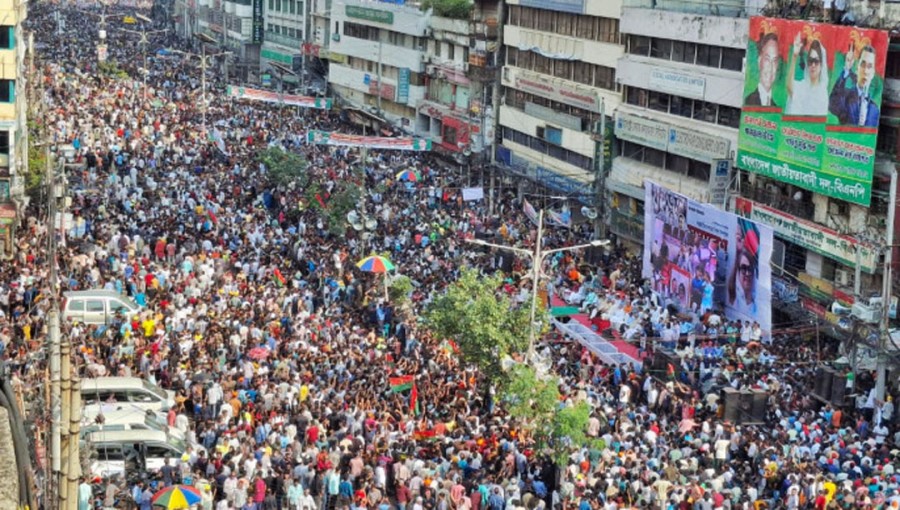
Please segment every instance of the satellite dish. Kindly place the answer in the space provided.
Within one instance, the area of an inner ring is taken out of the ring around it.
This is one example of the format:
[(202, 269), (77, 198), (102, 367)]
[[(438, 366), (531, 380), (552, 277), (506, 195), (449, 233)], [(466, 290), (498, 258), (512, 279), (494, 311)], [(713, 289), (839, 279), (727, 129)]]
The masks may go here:
[(581, 211), (582, 215), (591, 220), (593, 220), (597, 218), (598, 217), (598, 213), (596, 209), (585, 206), (584, 205), (581, 209)]
[(373, 219), (370, 218), (365, 221), (365, 228), (368, 230), (374, 230), (377, 226), (377, 220)]

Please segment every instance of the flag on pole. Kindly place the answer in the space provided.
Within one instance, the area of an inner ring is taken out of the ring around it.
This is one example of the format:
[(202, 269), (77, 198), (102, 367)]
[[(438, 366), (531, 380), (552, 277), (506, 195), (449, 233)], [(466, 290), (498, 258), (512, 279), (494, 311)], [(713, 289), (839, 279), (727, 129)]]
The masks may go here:
[(418, 404), (418, 395), (417, 386), (413, 383), (410, 396), (410, 411), (416, 416), (420, 415), (420, 412)]
[(398, 393), (409, 390), (415, 387), (413, 382), (414, 378), (412, 375), (407, 375), (405, 376), (393, 377), (389, 378), (389, 382), (393, 393)]

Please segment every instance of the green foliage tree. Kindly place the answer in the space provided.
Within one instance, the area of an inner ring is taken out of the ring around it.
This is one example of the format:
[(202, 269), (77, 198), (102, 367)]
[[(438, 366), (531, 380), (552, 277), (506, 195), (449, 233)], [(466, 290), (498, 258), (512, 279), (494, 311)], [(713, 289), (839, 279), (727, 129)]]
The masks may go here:
[(526, 364), (516, 364), (507, 371), (502, 391), (503, 400), (511, 416), (516, 419), (520, 426), (531, 434), (539, 448), (549, 450), (555, 462), (561, 466), (565, 465), (572, 449), (586, 446), (601, 449), (605, 446), (602, 441), (588, 436), (587, 429), (590, 416), (590, 405), (583, 400), (572, 405), (561, 405), (559, 387), (559, 379), (553, 375), (539, 376), (535, 369)]
[(259, 153), (258, 160), (265, 165), (270, 178), (273, 183), (278, 186), (284, 186), (294, 183), (301, 186), (307, 186), (309, 179), (306, 171), (308, 164), (305, 158), (298, 154), (285, 151), (277, 147), (270, 147)]
[(414, 287), (410, 278), (404, 275), (400, 275), (392, 279), (389, 284), (388, 293), (390, 301), (398, 307), (404, 306), (409, 300), (409, 296)]
[(424, 0), (421, 5), (422, 10), (426, 11), (433, 8), (433, 15), (454, 19), (468, 19), (473, 7), (473, 2), (470, 0)]
[(530, 309), (526, 307), (514, 307), (511, 299), (498, 291), (503, 283), (501, 276), (481, 277), (475, 270), (463, 268), (459, 279), (448, 287), (446, 293), (434, 300), (425, 313), (425, 324), (440, 337), (452, 339), (459, 345), (462, 361), (477, 366), (482, 375), (492, 382), (497, 382), (502, 375), (500, 360), (509, 355), (522, 352), (527, 346), (530, 330)]

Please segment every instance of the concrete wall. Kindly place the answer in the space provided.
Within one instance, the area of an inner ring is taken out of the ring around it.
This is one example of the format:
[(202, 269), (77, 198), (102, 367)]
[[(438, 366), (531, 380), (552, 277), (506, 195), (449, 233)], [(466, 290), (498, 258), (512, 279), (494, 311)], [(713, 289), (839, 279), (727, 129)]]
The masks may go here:
[(593, 64), (615, 68), (618, 60), (624, 53), (623, 47), (619, 45), (599, 42), (557, 35), (551, 33), (528, 29), (517, 26), (505, 26), (504, 31), (504, 44), (510, 46), (522, 49), (539, 48), (541, 53), (548, 55), (563, 55), (574, 60), (584, 61)]
[[(626, 55), (619, 61), (616, 77), (620, 84), (653, 90), (729, 106), (740, 108), (742, 104), (743, 74), (739, 72), (693, 65), (634, 55)], [(675, 72), (694, 77), (701, 77), (706, 81), (702, 97), (689, 96), (674, 90), (659, 89), (649, 86), (651, 72), (656, 68)]]
[(745, 49), (747, 44), (749, 21), (745, 18), (721, 17), (660, 10), (627, 7), (623, 10), (619, 30), (624, 34), (631, 34), (727, 47)]

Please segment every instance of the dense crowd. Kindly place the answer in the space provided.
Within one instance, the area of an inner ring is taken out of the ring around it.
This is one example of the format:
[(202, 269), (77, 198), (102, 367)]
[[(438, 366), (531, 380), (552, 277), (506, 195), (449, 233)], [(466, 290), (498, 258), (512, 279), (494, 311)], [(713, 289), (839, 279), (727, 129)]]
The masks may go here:
[[(575, 449), (564, 466), (537, 450), (478, 375), (418, 322), (422, 311), (464, 267), (508, 272), (509, 293), (528, 296), (527, 261), (499, 264), (497, 254), (469, 250), (464, 239), (487, 235), (524, 247), (534, 246), (536, 233), (515, 193), (498, 193), (492, 215), (484, 201), (463, 201), (460, 190), (446, 184), (460, 178), (429, 154), (370, 150), (364, 162), (360, 150), (302, 144), (308, 129), (355, 130), (328, 111), (287, 112), (271, 104), (236, 102), (223, 96), (224, 80), (208, 69), (208, 126), (203, 126), (201, 81), (196, 64), (177, 54), (151, 57), (146, 91), (141, 86), (137, 48), (122, 34), (110, 32), (109, 55), (130, 78), (115, 77), (99, 69), (92, 37), (96, 27), (94, 16), (65, 8), (66, 33), (57, 35), (47, 7), (39, 3), (29, 13), (40, 47), (35, 73), (41, 125), (51, 139), (76, 148), (72, 209), (81, 230), (70, 232), (59, 260), (61, 291), (106, 288), (126, 294), (144, 306), (139, 316), (103, 327), (65, 323), (81, 375), (134, 375), (178, 393), (167, 419), (196, 447), (156, 472), (126, 479), (84, 479), (81, 507), (149, 508), (153, 492), (171, 483), (190, 483), (202, 490), (204, 509), (297, 509), (460, 510), (553, 509), (890, 508), (900, 507), (893, 403), (874, 400), (870, 373), (848, 378), (861, 402), (844, 410), (821, 405), (808, 394), (816, 362), (834, 356), (829, 345), (818, 351), (800, 336), (760, 331), (758, 325), (734, 323), (715, 310), (680, 314), (641, 280), (638, 261), (615, 247), (593, 265), (574, 252), (550, 260), (548, 290), (589, 314), (599, 332), (639, 344), (644, 354), (669, 346), (681, 356), (663, 375), (604, 365), (581, 346), (550, 334), (538, 347), (562, 379), (562, 406), (587, 399), (592, 409), (587, 435), (604, 441)], [(17, 258), (2, 268), (2, 353), (27, 393), (44, 376), (38, 365), (49, 292), (45, 225), (30, 215), (20, 230)], [(328, 190), (353, 176), (355, 165), (365, 168), (362, 216), (378, 219), (372, 238), (364, 241), (353, 228), (334, 236), (297, 186), (275, 186), (256, 154), (271, 146), (298, 153), (309, 161), (308, 174)], [(356, 271), (355, 262), (371, 252), (387, 252), (400, 272), (415, 281), (409, 309), (395, 309), (374, 276)], [(764, 389), (770, 399), (765, 423), (739, 426), (720, 419), (719, 388)], [(584, 242), (590, 225), (570, 229), (550, 228), (541, 242), (550, 247)], [(407, 395), (392, 392), (389, 377), (414, 375), (422, 414), (411, 413)], [(397, 171), (413, 167), (423, 177), (415, 184), (396, 182)], [(153, 48), (184, 45), (169, 34), (153, 41)]]

